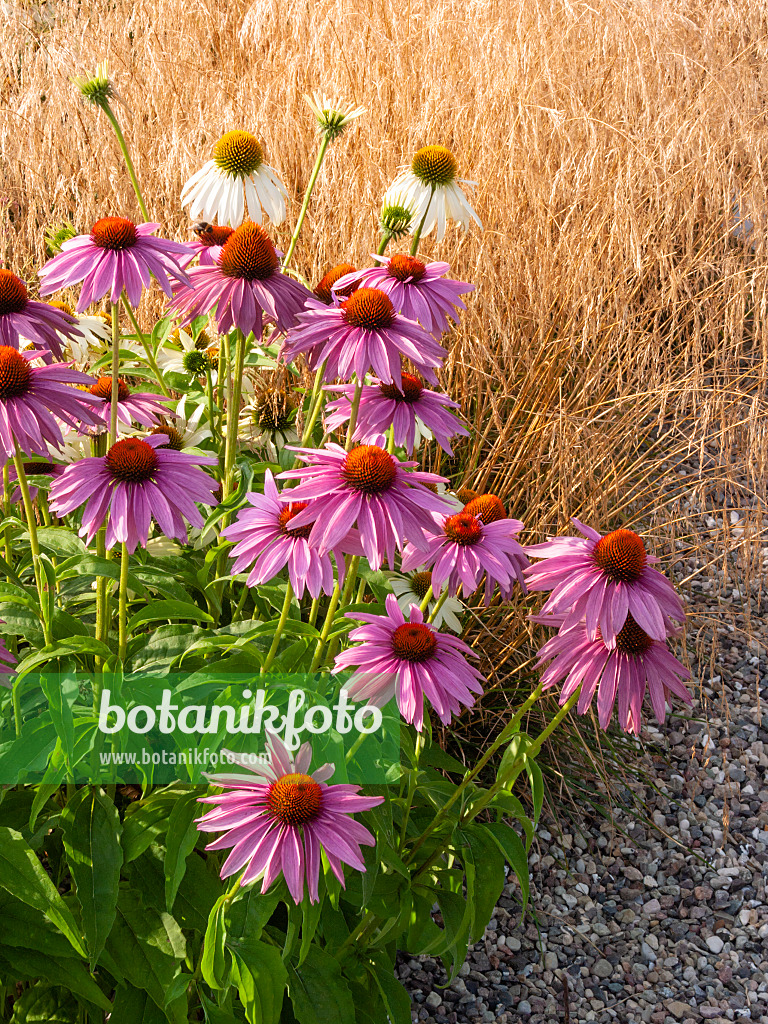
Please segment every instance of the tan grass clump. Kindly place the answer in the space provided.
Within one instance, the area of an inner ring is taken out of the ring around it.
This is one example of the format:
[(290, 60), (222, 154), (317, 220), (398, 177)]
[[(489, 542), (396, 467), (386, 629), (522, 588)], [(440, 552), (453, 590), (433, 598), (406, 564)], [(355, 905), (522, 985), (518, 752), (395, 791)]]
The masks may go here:
[[(765, 183), (768, 35), (768, 9), (753, 0), (605, 0), (598, 4), (564, 0), (413, 0), (395, 5), (388, 0), (256, 0), (134, 0), (92, 5), (60, 0), (7, 6), (2, 38), (0, 149), (3, 176), (0, 261), (30, 278), (44, 258), (44, 228), (67, 218), (81, 231), (105, 213), (136, 214), (136, 205), (106, 118), (81, 104), (68, 79), (105, 58), (125, 106), (119, 110), (152, 216), (177, 238), (190, 237), (178, 200), (181, 187), (224, 131), (240, 126), (257, 134), (292, 194), (292, 225), (317, 147), (312, 117), (301, 96), (318, 88), (365, 105), (367, 113), (331, 148), (294, 262), (313, 283), (342, 259), (361, 267), (377, 244), (376, 217), (383, 189), (418, 146), (446, 144), (457, 154), (461, 176), (479, 182), (473, 200), (486, 229), (422, 244), (425, 254), (450, 259), (455, 276), (478, 283), (453, 345), (444, 381), (474, 424), (473, 437), (453, 463), (437, 462), (460, 483), (497, 490), (526, 522), (528, 541), (565, 528), (574, 514), (604, 528), (635, 525), (651, 534), (651, 546), (689, 580), (716, 563), (744, 586), (761, 571), (759, 550), (766, 491), (766, 239), (756, 228), (754, 251), (730, 235), (736, 202), (758, 220), (768, 209)], [(518, 614), (500, 611), (476, 631), (500, 678), (522, 658), (529, 633)], [(693, 508), (712, 508), (719, 524), (708, 539), (689, 517)], [(689, 630), (703, 655), (711, 633), (700, 616)], [(741, 510), (741, 534), (732, 534), (728, 511)], [(276, 240), (285, 245), (291, 228), (281, 227)]]

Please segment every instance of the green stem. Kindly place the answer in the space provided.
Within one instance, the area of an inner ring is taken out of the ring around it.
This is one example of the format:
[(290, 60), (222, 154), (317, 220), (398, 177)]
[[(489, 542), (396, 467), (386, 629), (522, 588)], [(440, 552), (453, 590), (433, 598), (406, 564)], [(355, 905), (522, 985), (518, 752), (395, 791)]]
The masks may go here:
[(501, 731), (499, 735), (471, 771), (466, 774), (447, 801), (437, 813), (430, 826), (426, 829), (413, 848), (406, 864), (411, 863), (416, 853), (426, 840), (439, 826), (446, 817), (448, 812), (453, 805), (463, 794), (468, 785), (477, 777), (494, 754), (504, 743), (508, 741), (516, 730), (518, 724), (527, 712), (537, 701), (541, 695), (544, 686), (540, 683)]
[(221, 480), (223, 473), (222, 447), (220, 438), (218, 434), (213, 395), (213, 389), (212, 372), (210, 367), (206, 367), (206, 399), (208, 416), (212, 438), (215, 448), (219, 455), (218, 474), (219, 480)]
[(402, 851), (405, 845), (406, 840), (407, 828), (409, 820), (411, 807), (418, 780), (419, 766), (420, 757), (424, 746), (424, 736), (423, 732), (418, 732), (416, 738), (414, 764), (412, 767), (409, 778), (408, 792), (400, 835), (399, 850)]
[(383, 235), (381, 240), (377, 249), (377, 255), (383, 255), (392, 236), (391, 234), (385, 232)]
[(45, 578), (40, 558), (40, 550), (37, 532), (37, 524), (26, 475), (21, 450), (16, 443), (14, 458), (19, 487), (21, 491), (29, 535), (36, 585), (40, 602), (44, 636), (46, 646), (52, 642), (51, 627), (48, 617), (48, 603), (44, 585)]
[[(357, 576), (360, 560), (360, 556), (352, 556), (347, 570), (344, 589), (341, 596), (340, 605), (343, 608), (350, 604), (352, 593)], [(340, 640), (337, 636), (330, 646), (325, 661), (332, 662), (336, 654)]]
[(121, 548), (121, 558), (119, 588), (119, 658), (123, 661), (125, 660), (127, 647), (127, 586), (129, 559), (129, 555), (126, 543), (123, 542)]
[(119, 327), (119, 304), (111, 304), (112, 341), (111, 388), (110, 423), (108, 446), (111, 447), (117, 440), (119, 385), (120, 336)]
[(316, 160), (306, 190), (296, 226), (294, 230), (288, 250), (283, 260), (282, 270), (285, 270), (289, 264), (292, 256), (305, 218), (309, 203), (330, 139), (329, 135), (324, 135), (322, 139)]
[(265, 674), (271, 666), (275, 658), (281, 637), (283, 631), (288, 618), (293, 597), (293, 590), (289, 581), (287, 588), (284, 602), (271, 646), (266, 659), (261, 668), (260, 674)]
[(124, 291), (121, 299), (125, 308), (135, 332), (145, 351), (149, 365), (155, 375), (158, 384), (165, 397), (170, 397), (170, 391), (164, 381), (163, 376), (152, 350), (149, 340), (146, 335), (142, 332), (135, 315), (129, 303)]
[(311, 605), (309, 617), (308, 621), (310, 625), (314, 626), (316, 622), (319, 608), (319, 598), (314, 598)]
[(338, 583), (336, 583), (327, 610), (323, 628), (310, 669), (311, 672), (315, 672), (319, 667), (322, 662), (323, 653), (327, 639), (332, 627), (332, 625), (339, 602), (340, 594), (340, 589)]
[(431, 583), (426, 593), (419, 606), (422, 613), (426, 612), (430, 601), (434, 595)]
[(435, 190), (434, 184), (431, 188), (430, 195), (424, 214), (413, 237), (410, 253), (411, 257), (415, 257), (418, 250), (418, 245)]
[(14, 718), (15, 734), (17, 738), (21, 733), (21, 723), (20, 690), (20, 683), (17, 679), (13, 686), (12, 697)]
[(444, 591), (438, 599), (427, 620), (430, 624), (434, 621), (443, 605), (448, 597), (448, 588), (446, 583)]
[(347, 429), (346, 451), (349, 452), (353, 445), (353, 436), (355, 432), (362, 392), (363, 384), (361, 380), (357, 378), (355, 380), (355, 390), (351, 407), (350, 418)]
[(223, 490), (223, 501), (234, 491), (234, 468), (237, 445), (238, 425), (246, 349), (245, 338), (242, 331), (237, 328), (236, 337), (234, 368), (232, 373), (230, 398), (227, 410), (227, 429), (225, 455)]
[(108, 102), (104, 101), (101, 105), (102, 109), (112, 125), (114, 131), (123, 154), (140, 209), (145, 222), (149, 221), (149, 217), (146, 206), (143, 199), (133, 163), (124, 137), (118, 121)]

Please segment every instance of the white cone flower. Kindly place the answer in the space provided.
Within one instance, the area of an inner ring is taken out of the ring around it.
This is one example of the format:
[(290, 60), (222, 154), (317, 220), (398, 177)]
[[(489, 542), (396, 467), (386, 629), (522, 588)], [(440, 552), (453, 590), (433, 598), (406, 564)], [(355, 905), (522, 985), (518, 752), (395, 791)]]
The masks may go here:
[(423, 237), (437, 227), (437, 240), (441, 241), (445, 234), (447, 221), (454, 220), (466, 231), (473, 220), (482, 230), (482, 223), (459, 185), (474, 186), (475, 182), (457, 178), (457, 163), (451, 151), (442, 146), (426, 146), (417, 151), (409, 168), (400, 173), (386, 191), (383, 201), (384, 205), (401, 205), (414, 211), (410, 231), (418, 227), (426, 216), (421, 232)]
[(234, 130), (223, 135), (214, 148), (214, 156), (185, 183), (181, 196), (181, 205), (190, 205), (189, 214), (192, 219), (200, 218), (237, 227), (243, 222), (245, 210), (256, 224), (262, 223), (262, 211), (276, 226), (285, 219), (287, 191), (275, 170), (264, 163), (262, 146), (255, 136), (246, 131)]

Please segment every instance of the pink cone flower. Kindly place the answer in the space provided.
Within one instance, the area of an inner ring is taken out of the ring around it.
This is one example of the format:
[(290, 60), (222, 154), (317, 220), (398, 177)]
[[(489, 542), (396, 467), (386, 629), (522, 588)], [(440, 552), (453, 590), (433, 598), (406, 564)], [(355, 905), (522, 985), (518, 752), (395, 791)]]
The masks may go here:
[[(420, 445), (422, 438), (430, 439), (434, 436), (440, 446), (449, 456), (454, 457), (449, 438), (456, 435), (470, 436), (450, 409), (459, 409), (459, 405), (443, 394), (425, 389), (420, 377), (402, 371), (401, 387), (374, 378), (371, 386), (363, 385), (353, 440), (368, 443), (387, 432), (390, 426), (394, 426), (394, 442), (411, 453)], [(349, 421), (355, 389), (355, 383), (342, 385), (325, 385), (326, 392), (339, 392), (342, 396), (326, 406), (326, 430), (333, 431)]]
[[(528, 563), (524, 550), (516, 538), (523, 526), (521, 521), (507, 517), (502, 502), (494, 495), (484, 495), (485, 505), (481, 507), (479, 499), (469, 504), (460, 512), (441, 517), (436, 516), (437, 532), (429, 538), (426, 553), (410, 545), (404, 550), (401, 567), (405, 573), (421, 566), (432, 567), (432, 583), (435, 593), (439, 593), (447, 580), (449, 595), (454, 596), (462, 585), (466, 596), (476, 589), (485, 573), (486, 579), (486, 603), (488, 603), (495, 584), (499, 584), (503, 596), (509, 596), (515, 578), (526, 592), (522, 572)], [(475, 508), (475, 514), (470, 509), (470, 504)]]
[(599, 628), (605, 643), (611, 646), (630, 613), (639, 626), (656, 640), (663, 640), (674, 628), (670, 620), (684, 621), (685, 614), (682, 602), (667, 579), (649, 565), (660, 560), (647, 553), (642, 539), (634, 531), (619, 529), (604, 536), (573, 518), (573, 523), (585, 538), (566, 537), (550, 538), (547, 542), (526, 547), (526, 553), (545, 560), (525, 570), (526, 581), (531, 591), (553, 591), (541, 610), (543, 614), (564, 615), (563, 628), (567, 629), (585, 619), (588, 635), (594, 640)]
[(60, 252), (39, 271), (42, 282), (40, 294), (44, 296), (60, 289), (83, 283), (76, 311), (83, 312), (87, 306), (108, 294), (112, 303), (117, 304), (124, 289), (130, 304), (135, 307), (153, 276), (168, 297), (172, 292), (171, 281), (188, 282), (187, 276), (179, 264), (179, 259), (189, 255), (190, 249), (186, 245), (165, 239), (152, 237), (160, 225), (156, 223), (135, 224), (127, 218), (103, 217), (94, 224), (89, 235), (79, 235), (64, 242)]
[(85, 458), (68, 466), (63, 475), (56, 480), (50, 489), (50, 507), (58, 515), (65, 515), (85, 504), (80, 532), (89, 544), (111, 509), (106, 532), (106, 548), (125, 542), (132, 554), (139, 543), (146, 548), (153, 515), (164, 536), (187, 542), (187, 530), (182, 516), (194, 527), (203, 527), (204, 521), (195, 503), (216, 505), (217, 482), (197, 467), (216, 463), (216, 458), (199, 456), (164, 447), (169, 441), (167, 435), (155, 434), (143, 439), (128, 437), (114, 443), (105, 456)]
[(50, 453), (46, 441), (60, 450), (63, 441), (59, 419), (73, 426), (98, 423), (98, 417), (91, 397), (71, 385), (90, 383), (91, 378), (65, 364), (55, 364), (33, 367), (31, 362), (47, 354), (34, 351), (20, 352), (10, 346), (0, 346), (0, 452), (9, 457), (14, 455), (16, 442), (23, 453), (40, 455), (48, 459)]
[(280, 271), (280, 257), (264, 229), (250, 221), (246, 221), (233, 231), (224, 244), (215, 264), (194, 268), (189, 272), (190, 283), (176, 288), (169, 310), (184, 314), (183, 326), (199, 315), (214, 312), (220, 334), (226, 334), (235, 326), (246, 336), (252, 332), (257, 340), (261, 338), (264, 320), (273, 322), (282, 333), (297, 323), (297, 318), (311, 294), (303, 285)]
[(350, 815), (379, 805), (384, 798), (359, 796), (359, 786), (345, 784), (326, 785), (335, 768), (328, 763), (309, 775), (311, 751), (309, 743), (302, 745), (294, 761), (278, 736), (269, 736), (267, 743), (271, 758), (269, 765), (252, 764), (247, 755), (228, 754), (249, 774), (231, 773), (206, 776), (212, 784), (227, 789), (223, 794), (201, 798), (200, 802), (218, 805), (196, 822), (200, 831), (226, 831), (223, 835), (205, 848), (210, 850), (232, 849), (221, 870), (221, 877), (226, 878), (245, 868), (240, 883), (244, 886), (262, 879), (261, 893), (265, 893), (282, 872), (294, 901), (299, 904), (303, 898), (306, 884), (311, 902), (319, 902), (318, 888), (322, 849), (341, 886), (345, 886), (343, 863), (365, 872), (360, 845), (375, 846), (373, 834)]
[[(145, 427), (151, 427), (157, 424), (163, 416), (168, 414), (168, 408), (155, 393), (147, 392), (133, 392), (123, 379), (118, 378), (118, 389), (117, 416), (119, 422), (131, 428), (134, 420)], [(101, 376), (94, 382), (94, 378), (88, 378), (91, 385), (89, 389), (95, 400), (100, 400), (96, 406), (98, 414), (105, 426), (110, 423), (111, 410), (112, 376)]]
[(0, 269), (0, 345), (21, 349), (20, 338), (32, 343), (39, 349), (50, 349), (58, 359), (62, 359), (61, 337), (80, 340), (82, 336), (75, 319), (63, 311), (52, 307), (47, 303), (29, 300), (26, 284), (9, 270)]
[[(265, 476), (264, 493), (248, 492), (249, 505), (238, 513), (236, 522), (221, 532), (223, 537), (236, 542), (231, 554), (236, 558), (231, 570), (233, 575), (252, 565), (246, 586), (252, 587), (272, 580), (287, 564), (289, 577), (294, 592), (300, 599), (306, 588), (314, 600), (322, 592), (331, 595), (335, 582), (333, 564), (328, 554), (321, 554), (307, 542), (312, 525), (292, 529), (292, 522), (307, 505), (303, 502), (283, 503), (271, 472), (267, 470)], [(349, 550), (349, 538), (345, 538), (333, 552), (339, 572), (339, 584), (343, 584), (345, 565), (343, 554)], [(356, 549), (352, 552), (359, 554), (363, 551)]]
[(202, 222), (193, 227), (197, 236), (194, 241), (187, 243), (189, 249), (192, 250), (191, 254), (180, 261), (181, 266), (185, 268), (198, 256), (199, 266), (212, 266), (216, 265), (224, 244), (232, 234), (234, 229), (224, 225), (213, 225)]
[(357, 523), (363, 550), (373, 569), (379, 569), (385, 557), (390, 567), (394, 567), (395, 549), (402, 550), (406, 538), (415, 546), (427, 547), (424, 532), (434, 532), (436, 526), (430, 512), (446, 512), (448, 503), (423, 485), (446, 481), (435, 474), (411, 471), (414, 462), (401, 462), (377, 445), (361, 445), (347, 452), (337, 444), (327, 443), (324, 450), (296, 448), (298, 457), (308, 465), (281, 473), (279, 478), (300, 479), (299, 487), (281, 493), (281, 501), (306, 501), (310, 504), (291, 521), (293, 529), (314, 523), (308, 539), (310, 545), (324, 554), (340, 543)]
[[(537, 666), (553, 658), (540, 677), (545, 689), (563, 683), (560, 699), (561, 706), (582, 686), (576, 708), (581, 715), (589, 708), (596, 691), (599, 724), (604, 730), (608, 726), (614, 706), (618, 700), (618, 718), (623, 731), (638, 734), (641, 726), (641, 707), (647, 690), (657, 719), (662, 724), (666, 711), (665, 706), (670, 694), (674, 694), (687, 704), (692, 704), (692, 697), (681, 681), (690, 678), (690, 673), (669, 650), (665, 642), (656, 640), (641, 628), (629, 613), (611, 648), (605, 644), (599, 631), (595, 639), (591, 638), (584, 622), (563, 630), (545, 644), (539, 652)], [(564, 616), (530, 616), (541, 624), (563, 627)]]
[(438, 340), (451, 326), (451, 322), (458, 323), (456, 309), (466, 310), (460, 295), (474, 290), (475, 285), (444, 277), (450, 268), (449, 263), (437, 262), (426, 264), (412, 256), (404, 255), (384, 256), (372, 254), (372, 258), (381, 265), (345, 275), (338, 280), (334, 288), (337, 293), (353, 284), (364, 287), (380, 289), (389, 296), (396, 310), (408, 319), (417, 321)]
[(329, 381), (339, 378), (349, 380), (354, 373), (361, 381), (370, 369), (383, 381), (401, 386), (401, 357), (410, 359), (421, 374), (433, 383), (438, 383), (433, 368), (441, 366), (447, 351), (418, 324), (398, 314), (389, 297), (381, 289), (359, 288), (337, 306), (327, 306), (316, 300), (308, 301), (306, 311), (300, 314), (298, 325), (288, 333), (281, 351), (282, 358), (290, 362), (302, 353), (306, 356), (313, 370), (327, 360), (325, 379)]
[(428, 699), (443, 724), (448, 724), (452, 716), (459, 713), (462, 705), (472, 707), (475, 694), (482, 693), (482, 676), (465, 658), (478, 656), (460, 639), (424, 623), (422, 613), (417, 605), (412, 604), (407, 622), (394, 594), (386, 597), (386, 616), (354, 612), (347, 615), (366, 624), (350, 632), (350, 639), (362, 642), (341, 652), (336, 658), (333, 674), (350, 669), (357, 670), (345, 686), (350, 699), (382, 707), (394, 696), (404, 719), (419, 731), (423, 728), (424, 696)]

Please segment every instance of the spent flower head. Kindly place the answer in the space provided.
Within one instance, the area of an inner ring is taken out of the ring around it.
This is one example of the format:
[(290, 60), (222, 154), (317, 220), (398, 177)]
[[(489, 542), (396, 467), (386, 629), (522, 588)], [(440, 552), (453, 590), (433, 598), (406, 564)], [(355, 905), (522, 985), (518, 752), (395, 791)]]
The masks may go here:
[(403, 197), (394, 195), (385, 197), (379, 217), (380, 229), (389, 239), (397, 241), (410, 232), (414, 219), (414, 211), (412, 207)]
[(108, 103), (113, 94), (113, 89), (107, 73), (107, 60), (105, 59), (97, 66), (94, 75), (74, 76), (72, 80), (84, 98), (89, 102), (96, 105), (102, 106)]
[(310, 96), (305, 94), (304, 98), (310, 107), (317, 121), (319, 132), (326, 137), (329, 141), (333, 141), (343, 133), (350, 122), (364, 113), (365, 107), (356, 107), (352, 104), (344, 102), (337, 98), (329, 98), (323, 94), (314, 93)]

